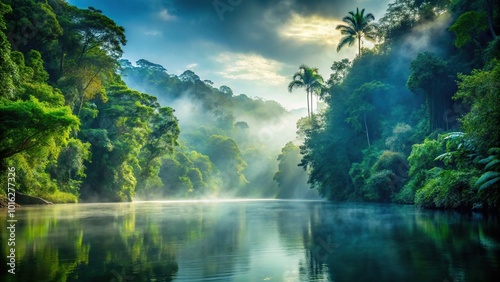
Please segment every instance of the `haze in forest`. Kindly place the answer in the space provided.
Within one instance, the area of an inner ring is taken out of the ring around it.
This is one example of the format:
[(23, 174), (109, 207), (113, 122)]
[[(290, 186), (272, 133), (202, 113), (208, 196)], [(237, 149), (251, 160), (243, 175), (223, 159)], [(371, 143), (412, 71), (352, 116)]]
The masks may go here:
[(19, 192), (47, 198), (56, 202), (131, 201), (135, 199), (195, 199), (211, 197), (286, 198), (322, 197), (335, 201), (365, 201), (405, 203), (430, 208), (494, 209), (498, 207), (499, 161), (498, 109), (499, 5), (494, 1), (440, 1), (397, 0), (389, 3), (374, 1), (176, 1), (114, 1), (52, 0), (46, 2), (1, 0), (1, 43), (1, 132), (0, 153), (3, 170), (20, 169)]
[[(348, 11), (360, 6), (380, 17), (384, 14), (389, 1), (354, 1), (340, 0), (330, 1), (320, 0), (304, 1), (298, 0), (260, 1), (217, 1), (197, 0), (183, 1), (179, 0), (169, 1), (148, 0), (144, 1), (98, 0), (69, 0), (70, 3), (80, 8), (95, 7), (125, 28), (128, 42), (124, 49), (124, 58), (133, 62), (143, 59), (162, 65), (172, 74), (179, 75), (186, 70), (191, 70), (204, 79), (212, 80), (216, 86), (229, 85), (237, 95), (243, 93), (251, 97), (260, 97), (267, 100), (276, 100), (289, 110), (305, 107), (302, 95), (295, 94), (291, 95), (285, 90), (290, 78), (300, 64), (306, 63), (318, 67), (321, 74), (325, 77), (329, 77), (331, 62), (345, 58), (353, 59), (356, 53), (354, 49), (345, 49), (337, 53), (335, 49), (341, 34), (335, 28)], [(373, 45), (368, 41), (364, 41), (369, 46)]]

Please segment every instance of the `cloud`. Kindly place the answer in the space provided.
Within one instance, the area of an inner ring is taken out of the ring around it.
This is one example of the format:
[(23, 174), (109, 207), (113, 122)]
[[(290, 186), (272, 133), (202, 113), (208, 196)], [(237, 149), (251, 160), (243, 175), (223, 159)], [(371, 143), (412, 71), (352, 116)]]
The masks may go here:
[(165, 21), (172, 21), (176, 20), (176, 16), (173, 15), (169, 13), (170, 12), (166, 9), (162, 9), (158, 14), (159, 18)]
[(148, 31), (144, 32), (145, 35), (150, 36), (157, 36), (162, 34), (162, 32), (161, 31), (151, 30), (152, 31)]
[(296, 13), (293, 13), (288, 21), (278, 28), (278, 33), (282, 38), (294, 41), (295, 42), (319, 45), (324, 45), (333, 46), (337, 44), (341, 37), (340, 32), (334, 29), (337, 25), (343, 23), (340, 21), (321, 17), (316, 15), (308, 16), (303, 16)]
[(197, 67), (199, 65), (196, 63), (192, 63), (187, 65), (186, 64), (186, 68), (191, 70)]
[[(124, 49), (124, 56), (133, 60), (145, 59), (164, 65), (170, 72), (181, 74), (189, 64), (197, 63), (196, 73), (219, 84), (227, 84), (237, 93), (247, 93), (248, 95), (276, 99), (288, 107), (293, 108), (299, 105), (298, 97), (290, 96), (286, 88), (287, 83), (300, 64), (318, 67), (323, 76), (328, 77), (332, 62), (346, 57), (353, 58), (358, 48), (346, 48), (337, 53), (335, 50), (340, 34), (335, 28), (337, 22), (358, 6), (374, 14), (377, 19), (382, 17), (390, 0), (265, 0), (244, 0), (238, 5), (230, 5), (233, 9), (225, 12), (222, 22), (211, 0), (71, 0), (81, 8), (92, 6), (100, 10), (125, 28), (128, 42)], [(239, 1), (220, 0), (225, 3), (239, 3)], [(261, 59), (266, 63), (258, 63)]]
[(238, 80), (244, 80), (257, 81), (274, 85), (280, 84), (285, 82), (286, 78), (278, 73), (282, 66), (280, 62), (270, 59), (265, 58), (257, 54), (249, 54), (225, 52), (216, 56), (215, 61), (221, 65), (221, 70), (217, 73), (226, 78)]

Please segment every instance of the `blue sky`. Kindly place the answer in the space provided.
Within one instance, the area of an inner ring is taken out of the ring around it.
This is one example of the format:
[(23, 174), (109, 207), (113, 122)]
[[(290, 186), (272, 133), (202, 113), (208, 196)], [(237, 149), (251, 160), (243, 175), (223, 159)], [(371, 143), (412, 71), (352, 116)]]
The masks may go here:
[(305, 101), (303, 90), (296, 90), (290, 94), (287, 90), (287, 85), (293, 74), (301, 64), (317, 67), (325, 79), (329, 77), (331, 65), (334, 61), (355, 56), (356, 48), (345, 48), (337, 54), (336, 47), (341, 34), (334, 28), (348, 12), (358, 7), (374, 14), (377, 21), (385, 12), (389, 1), (360, 0), (183, 0), (69, 0), (68, 2), (81, 8), (93, 7), (101, 10), (106, 15), (125, 28), (128, 42), (124, 49), (124, 58), (134, 62), (140, 59), (144, 59), (163, 65), (169, 73), (179, 74), (188, 69), (193, 70), (203, 79), (211, 79), (216, 86), (229, 85), (235, 94), (245, 93), (249, 96), (276, 100), (289, 109), (304, 107)]

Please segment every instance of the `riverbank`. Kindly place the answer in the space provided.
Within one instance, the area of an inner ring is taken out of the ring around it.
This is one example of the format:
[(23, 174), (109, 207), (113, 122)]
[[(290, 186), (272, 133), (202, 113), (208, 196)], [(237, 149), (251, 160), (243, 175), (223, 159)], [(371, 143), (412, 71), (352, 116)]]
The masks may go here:
[[(5, 208), (9, 207), (8, 206), (9, 201), (8, 201), (7, 197), (6, 197), (2, 195), (0, 195), (0, 209)], [(16, 205), (15, 203), (16, 208), (20, 207), (20, 205), (16, 203)]]
[[(21, 205), (52, 205), (53, 203), (43, 198), (32, 196), (25, 194), (17, 192), (15, 194), (15, 198), (14, 200), (16, 207), (21, 207)], [(7, 208), (8, 206), (11, 202), (8, 198), (1, 194), (0, 199), (0, 208)]]

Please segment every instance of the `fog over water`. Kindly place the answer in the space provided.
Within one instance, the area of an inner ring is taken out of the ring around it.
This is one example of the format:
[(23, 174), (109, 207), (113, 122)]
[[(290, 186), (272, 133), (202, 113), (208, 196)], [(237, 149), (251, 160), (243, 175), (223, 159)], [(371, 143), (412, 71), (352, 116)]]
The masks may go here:
[(500, 275), (500, 55), (500, 4), (493, 0), (353, 0), (0, 0), (0, 186), (0, 282), (77, 281), (201, 281), (371, 281), (497, 281)]
[[(38, 281), (51, 281), (56, 277), (71, 281), (108, 281), (126, 276), (130, 279), (172, 281), (434, 281), (489, 281), (500, 274), (498, 266), (500, 262), (499, 220), (497, 216), (439, 211), (421, 211), (412, 207), (382, 204), (336, 204), (323, 201), (294, 201), (248, 199), (244, 200), (161, 201), (114, 204), (87, 204), (24, 208), (17, 211), (19, 222), (23, 222), (17, 230), (20, 263), (16, 276), (0, 273), (1, 281), (33, 281), (31, 277), (37, 277)], [(0, 214), (0, 227), (5, 228), (5, 214)], [(49, 249), (43, 256), (37, 254)], [(3, 256), (0, 262), (6, 263)]]

